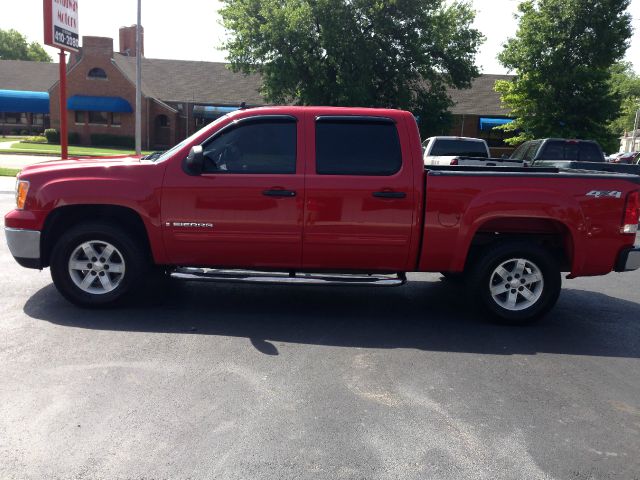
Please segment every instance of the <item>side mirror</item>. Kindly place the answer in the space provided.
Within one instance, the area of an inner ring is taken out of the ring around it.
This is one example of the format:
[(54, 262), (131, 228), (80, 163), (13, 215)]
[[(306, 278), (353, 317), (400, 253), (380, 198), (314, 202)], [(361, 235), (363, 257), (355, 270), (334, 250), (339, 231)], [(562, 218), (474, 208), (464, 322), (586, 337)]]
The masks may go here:
[(189, 153), (184, 162), (184, 170), (190, 175), (199, 175), (203, 173), (204, 167), (204, 159), (203, 150), (202, 146), (198, 145), (191, 148)]

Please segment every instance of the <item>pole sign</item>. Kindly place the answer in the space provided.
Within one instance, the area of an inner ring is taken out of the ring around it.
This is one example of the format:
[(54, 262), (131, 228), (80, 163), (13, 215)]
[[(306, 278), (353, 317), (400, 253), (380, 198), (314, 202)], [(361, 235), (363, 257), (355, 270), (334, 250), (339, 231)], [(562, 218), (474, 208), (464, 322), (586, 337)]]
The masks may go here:
[(68, 51), (72, 51), (77, 52), (79, 48), (78, 10), (78, 0), (43, 0), (44, 12), (44, 43), (50, 46)]

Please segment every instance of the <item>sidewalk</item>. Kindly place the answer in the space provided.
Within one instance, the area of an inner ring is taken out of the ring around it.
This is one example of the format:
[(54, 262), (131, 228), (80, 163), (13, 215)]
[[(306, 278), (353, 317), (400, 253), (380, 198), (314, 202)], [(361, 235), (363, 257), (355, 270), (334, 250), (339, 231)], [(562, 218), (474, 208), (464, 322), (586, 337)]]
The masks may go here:
[[(0, 167), (7, 168), (22, 168), (29, 165), (46, 161), (55, 160), (59, 159), (61, 157), (52, 156), (34, 155), (12, 154), (0, 153)], [(20, 141), (12, 140), (14, 141), (0, 142), (0, 149), (9, 149), (14, 143), (18, 143)]]

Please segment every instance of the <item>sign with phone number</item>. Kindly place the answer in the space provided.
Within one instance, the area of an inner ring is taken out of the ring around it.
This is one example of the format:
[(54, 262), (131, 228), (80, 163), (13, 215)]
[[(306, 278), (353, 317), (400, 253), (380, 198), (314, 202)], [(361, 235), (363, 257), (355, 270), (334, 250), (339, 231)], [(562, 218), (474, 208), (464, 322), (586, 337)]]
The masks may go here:
[(44, 8), (45, 44), (68, 51), (78, 51), (79, 47), (78, 12), (78, 0), (43, 0)]

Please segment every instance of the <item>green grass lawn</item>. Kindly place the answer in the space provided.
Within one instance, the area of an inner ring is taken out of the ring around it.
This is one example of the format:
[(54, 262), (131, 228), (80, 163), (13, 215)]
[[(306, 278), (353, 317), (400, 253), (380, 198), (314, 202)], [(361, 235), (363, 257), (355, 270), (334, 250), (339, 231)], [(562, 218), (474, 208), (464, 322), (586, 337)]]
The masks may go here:
[(20, 169), (0, 167), (0, 176), (8, 176), (15, 177), (20, 171)]
[[(0, 153), (27, 153), (40, 154), (61, 155), (60, 145), (46, 144), (15, 143), (8, 149), (0, 149)], [(70, 156), (99, 156), (122, 155), (129, 155), (134, 154), (134, 150), (113, 148), (74, 146), (68, 146), (68, 152)], [(151, 152), (141, 152), (144, 154)]]

